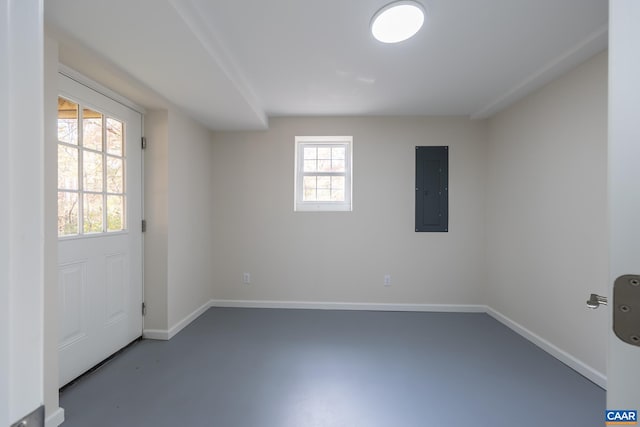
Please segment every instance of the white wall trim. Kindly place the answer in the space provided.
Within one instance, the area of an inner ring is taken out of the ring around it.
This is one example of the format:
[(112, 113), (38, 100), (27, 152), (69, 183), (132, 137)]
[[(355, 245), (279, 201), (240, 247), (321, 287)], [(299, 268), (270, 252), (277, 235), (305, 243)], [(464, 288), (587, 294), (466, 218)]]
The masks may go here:
[(169, 340), (173, 337), (211, 307), (211, 301), (209, 301), (188, 315), (178, 322), (172, 327), (169, 330)]
[(64, 414), (64, 409), (60, 407), (58, 407), (51, 415), (46, 418), (45, 423), (45, 427), (56, 427), (60, 425), (64, 422), (65, 419)]
[(212, 299), (181, 320), (168, 330), (162, 329), (143, 329), (143, 339), (168, 340), (172, 338), (207, 310), (212, 307), (255, 308), (300, 309), (341, 310), (397, 311), (414, 312), (458, 312), (481, 313), (486, 312), (486, 306), (480, 305), (431, 304), (404, 304), (370, 303), (321, 302), (287, 301), (263, 300), (236, 300)]
[(606, 390), (606, 386), (607, 380), (604, 374), (594, 369), (575, 357), (511, 319), (490, 307), (486, 307), (486, 313), (512, 330), (528, 340), (560, 361), (565, 364), (591, 381)]
[(400, 304), (378, 303), (357, 303), (335, 302), (315, 302), (293, 301), (253, 300), (235, 300), (215, 299), (210, 302), (210, 307), (262, 308), (299, 309), (344, 310), (396, 311), (431, 312), (463, 312), (482, 313), (486, 312), (486, 306), (480, 305), (431, 304)]
[(143, 329), (143, 333), (142, 335), (144, 339), (163, 340), (169, 340), (169, 331), (167, 330), (155, 329)]
[(154, 329), (143, 329), (143, 338), (161, 340), (169, 340), (201, 315), (212, 306), (211, 300), (207, 302), (182, 319), (169, 329), (168, 330)]

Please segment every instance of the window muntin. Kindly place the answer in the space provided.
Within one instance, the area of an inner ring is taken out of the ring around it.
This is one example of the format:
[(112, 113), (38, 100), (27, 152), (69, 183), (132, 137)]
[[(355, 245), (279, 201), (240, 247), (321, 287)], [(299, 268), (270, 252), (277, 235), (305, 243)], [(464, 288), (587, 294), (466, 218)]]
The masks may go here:
[(124, 141), (125, 126), (121, 121), (65, 98), (59, 97), (58, 104), (58, 237), (90, 235), (122, 231), (126, 230), (125, 152)]
[(352, 136), (297, 136), (295, 142), (296, 146), (295, 211), (351, 211), (352, 156)]

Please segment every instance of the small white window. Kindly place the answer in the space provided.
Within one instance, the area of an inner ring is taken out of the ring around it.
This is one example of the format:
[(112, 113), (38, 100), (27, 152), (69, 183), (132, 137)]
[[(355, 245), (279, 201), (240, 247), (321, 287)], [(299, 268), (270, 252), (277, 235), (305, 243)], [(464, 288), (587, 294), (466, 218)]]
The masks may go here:
[(299, 211), (352, 211), (352, 136), (295, 136), (295, 203), (294, 210)]

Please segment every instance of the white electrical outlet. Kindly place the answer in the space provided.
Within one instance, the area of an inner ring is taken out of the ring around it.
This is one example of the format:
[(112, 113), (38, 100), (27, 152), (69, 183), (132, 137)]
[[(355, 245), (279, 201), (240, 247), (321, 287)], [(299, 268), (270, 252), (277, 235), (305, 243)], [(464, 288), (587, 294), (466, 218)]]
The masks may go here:
[(391, 286), (391, 275), (389, 274), (385, 274), (384, 277), (384, 286)]
[(251, 280), (251, 276), (250, 273), (246, 272), (244, 273), (243, 274), (243, 283), (246, 284), (250, 284)]

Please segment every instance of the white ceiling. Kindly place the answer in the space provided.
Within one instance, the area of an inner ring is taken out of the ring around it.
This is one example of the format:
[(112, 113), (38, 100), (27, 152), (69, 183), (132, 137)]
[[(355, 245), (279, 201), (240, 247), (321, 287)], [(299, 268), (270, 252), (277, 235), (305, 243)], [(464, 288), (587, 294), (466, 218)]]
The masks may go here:
[[(45, 22), (73, 49), (94, 52), (96, 62), (109, 65), (94, 68), (92, 77), (117, 87), (122, 78), (111, 81), (104, 70), (113, 69), (113, 75), (128, 76), (180, 107), (211, 129), (265, 129), (269, 116), (348, 115), (463, 115), (475, 118), (487, 117), (607, 47), (608, 1), (599, 0), (422, 0), (427, 12), (426, 26), (415, 37), (398, 45), (386, 45), (374, 40), (369, 31), (370, 18), (387, 0), (45, 0)], [(154, 102), (122, 87), (114, 88), (151, 108)]]

